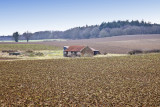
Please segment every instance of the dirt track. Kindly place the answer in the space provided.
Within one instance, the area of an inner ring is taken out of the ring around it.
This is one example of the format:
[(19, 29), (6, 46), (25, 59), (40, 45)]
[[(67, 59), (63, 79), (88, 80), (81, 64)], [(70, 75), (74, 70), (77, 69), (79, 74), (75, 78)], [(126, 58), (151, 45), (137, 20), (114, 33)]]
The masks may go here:
[(0, 61), (3, 60), (15, 60), (17, 58), (10, 58), (0, 57)]

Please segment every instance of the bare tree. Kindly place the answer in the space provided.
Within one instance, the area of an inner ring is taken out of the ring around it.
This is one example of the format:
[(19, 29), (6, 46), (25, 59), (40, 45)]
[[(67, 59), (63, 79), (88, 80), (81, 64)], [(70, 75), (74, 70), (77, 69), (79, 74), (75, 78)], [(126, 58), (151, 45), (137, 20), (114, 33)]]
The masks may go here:
[(104, 37), (108, 37), (109, 35), (109, 33), (104, 29), (102, 29), (99, 34), (100, 39), (102, 37), (103, 38)]
[(27, 41), (28, 43), (32, 35), (32, 33), (31, 33), (27, 31), (28, 32), (23, 33), (23, 35)]
[(99, 27), (93, 27), (95, 28), (91, 29), (90, 33), (91, 37), (89, 38), (97, 38), (99, 34), (100, 30), (99, 31)]

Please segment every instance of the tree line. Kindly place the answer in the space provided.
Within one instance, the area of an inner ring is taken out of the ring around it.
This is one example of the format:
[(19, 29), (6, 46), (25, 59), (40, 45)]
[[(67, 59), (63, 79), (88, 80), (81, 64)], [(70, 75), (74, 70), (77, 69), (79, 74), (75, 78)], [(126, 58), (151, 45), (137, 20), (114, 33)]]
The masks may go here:
[[(141, 21), (135, 20), (137, 21), (131, 21), (125, 20), (127, 21), (119, 21), (107, 22), (103, 22), (103, 23), (99, 25), (95, 25), (89, 26), (88, 25), (81, 27), (77, 27), (64, 31), (42, 31), (33, 33), (27, 32), (26, 32), (21, 35), (19, 33), (18, 39), (25, 40), (30, 41), (28, 40), (46, 39), (83, 39), (96, 38), (109, 37), (114, 36), (127, 35), (144, 34), (160, 34), (160, 25), (158, 24), (152, 24), (149, 22)], [(15, 38), (14, 35), (13, 37)], [(17, 33), (16, 31), (15, 33)]]

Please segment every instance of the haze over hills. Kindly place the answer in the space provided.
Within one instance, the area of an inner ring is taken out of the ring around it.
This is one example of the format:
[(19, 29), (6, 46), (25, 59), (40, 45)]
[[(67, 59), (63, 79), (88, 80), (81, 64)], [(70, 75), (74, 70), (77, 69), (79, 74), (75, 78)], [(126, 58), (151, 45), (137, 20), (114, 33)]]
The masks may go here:
[[(135, 20), (137, 21), (131, 21), (125, 20), (127, 21), (119, 21), (107, 22), (109, 23), (103, 22), (103, 23), (99, 25), (95, 25), (89, 26), (87, 25), (83, 27), (77, 27), (64, 31), (41, 31), (33, 33), (31, 34), (33, 35), (29, 38), (33, 40), (42, 39), (82, 39), (97, 38), (108, 37), (124, 35), (128, 35), (143, 34), (160, 34), (160, 25), (158, 24), (152, 24), (149, 22), (141, 21)], [(0, 40), (11, 40), (12, 38), (12, 36), (10, 35), (8, 36), (2, 36), (1, 35)], [(26, 39), (25, 38), (23, 33), (20, 38), (22, 40)]]

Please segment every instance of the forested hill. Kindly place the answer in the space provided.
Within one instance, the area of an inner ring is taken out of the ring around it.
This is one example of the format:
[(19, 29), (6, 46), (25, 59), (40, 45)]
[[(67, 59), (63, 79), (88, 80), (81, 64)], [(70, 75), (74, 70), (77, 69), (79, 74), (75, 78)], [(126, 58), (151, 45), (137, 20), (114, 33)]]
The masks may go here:
[[(96, 25), (80, 27), (73, 28), (65, 31), (42, 31), (33, 33), (30, 39), (55, 39), (59, 38), (68, 39), (83, 39), (94, 38), (109, 37), (114, 36), (127, 35), (144, 34), (160, 34), (160, 25), (158, 24), (152, 24), (148, 22), (140, 21), (130, 21), (126, 20), (128, 21), (119, 21), (107, 22), (109, 23), (104, 22), (100, 25)], [(21, 35), (20, 39), (25, 39), (22, 33), (22, 37)]]

